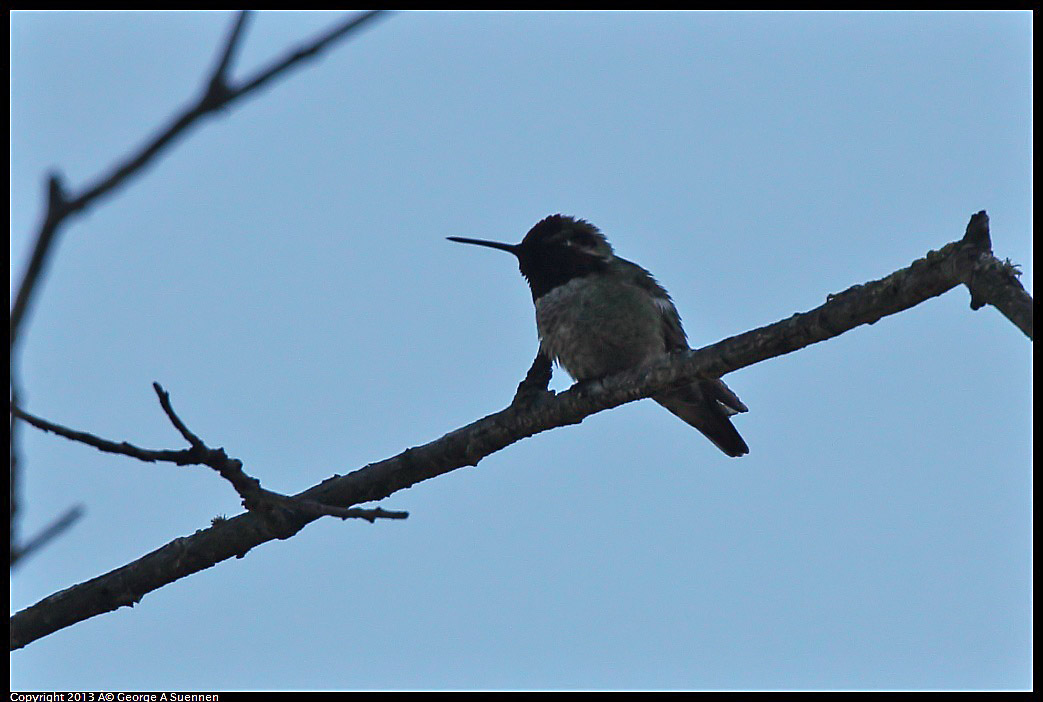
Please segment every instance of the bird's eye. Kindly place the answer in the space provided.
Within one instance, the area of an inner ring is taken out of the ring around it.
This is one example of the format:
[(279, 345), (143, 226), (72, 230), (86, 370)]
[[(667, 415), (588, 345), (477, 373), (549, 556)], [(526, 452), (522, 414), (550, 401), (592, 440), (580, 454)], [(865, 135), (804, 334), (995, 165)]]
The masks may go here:
[(577, 234), (570, 240), (570, 244), (584, 248), (594, 248), (596, 244), (595, 238), (588, 234)]

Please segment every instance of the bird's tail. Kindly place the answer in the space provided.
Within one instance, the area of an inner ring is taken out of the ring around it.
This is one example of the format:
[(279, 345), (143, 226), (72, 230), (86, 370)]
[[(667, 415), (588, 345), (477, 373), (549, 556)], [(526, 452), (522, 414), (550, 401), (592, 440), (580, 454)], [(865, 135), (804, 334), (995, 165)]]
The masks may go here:
[(683, 388), (669, 391), (655, 395), (653, 399), (690, 425), (697, 429), (729, 457), (738, 457), (749, 453), (748, 446), (731, 422), (730, 415), (749, 410), (730, 389), (720, 379), (697, 382)]

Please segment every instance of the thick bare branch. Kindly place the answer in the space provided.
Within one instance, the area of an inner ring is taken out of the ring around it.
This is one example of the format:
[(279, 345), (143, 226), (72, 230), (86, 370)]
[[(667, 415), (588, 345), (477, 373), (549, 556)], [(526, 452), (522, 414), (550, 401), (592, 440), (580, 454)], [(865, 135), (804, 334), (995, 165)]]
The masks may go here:
[(981, 261), (967, 282), (972, 294), (972, 308), (977, 309), (985, 304), (992, 304), (1030, 339), (1034, 341), (1033, 312), (1033, 300), (1017, 279), (1020, 274), (1019, 268), (1008, 260), (1001, 261), (990, 256)]
[[(764, 360), (789, 353), (909, 308), (971, 280), (995, 259), (980, 237), (967, 236), (886, 277), (828, 297), (822, 306), (695, 351), (667, 356), (651, 364), (557, 394), (546, 392), (524, 392), (521, 401), (431, 442), (344, 475), (334, 476), (295, 497), (345, 508), (383, 498), (399, 490), (464, 466), (474, 466), (483, 458), (522, 439), (556, 427), (578, 423), (591, 414), (654, 394), (663, 388), (698, 376), (717, 377)], [(251, 548), (281, 535), (272, 532), (261, 517), (248, 512), (172, 542), (126, 566), (59, 592), (14, 615), (11, 620), (11, 649), (18, 648), (73, 623), (137, 602), (148, 592), (231, 557), (243, 557)], [(988, 227), (984, 211), (972, 217), (972, 225)], [(300, 527), (314, 519), (299, 513)], [(985, 290), (983, 301), (996, 304)], [(542, 366), (530, 373), (540, 377)]]

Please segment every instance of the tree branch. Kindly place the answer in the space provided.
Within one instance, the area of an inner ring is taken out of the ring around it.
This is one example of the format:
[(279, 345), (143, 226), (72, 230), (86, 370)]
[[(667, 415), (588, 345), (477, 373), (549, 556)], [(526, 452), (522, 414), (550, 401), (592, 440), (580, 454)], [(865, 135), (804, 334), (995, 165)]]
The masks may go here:
[[(295, 497), (345, 508), (383, 498), (399, 490), (464, 466), (474, 466), (483, 458), (522, 439), (556, 427), (578, 423), (591, 414), (649, 396), (668, 386), (697, 377), (717, 377), (753, 364), (803, 348), (909, 308), (962, 284), (972, 287), (996, 262), (980, 233), (988, 228), (988, 219), (983, 211), (972, 217), (967, 236), (886, 277), (827, 297), (825, 305), (697, 350), (666, 356), (648, 365), (559, 393), (523, 393), (526, 399), (433, 441), (344, 475), (335, 475)], [(258, 515), (248, 512), (176, 540), (125, 566), (54, 594), (11, 617), (11, 649), (18, 648), (64, 627), (122, 606), (133, 606), (148, 592), (229, 558), (244, 556), (251, 548), (281, 535), (273, 533)], [(975, 303), (993, 304), (1027, 294), (1004, 290), (995, 295), (989, 285), (977, 289)], [(1029, 306), (1026, 334), (1032, 339), (1032, 314)], [(1011, 275), (1005, 281), (1006, 288), (1022, 288)], [(304, 515), (301, 527), (312, 519)], [(537, 366), (534, 377), (543, 371)]]
[(166, 126), (137, 151), (120, 162), (107, 174), (100, 177), (76, 196), (66, 194), (60, 175), (52, 172), (48, 179), (48, 203), (26, 271), (18, 288), (11, 311), (10, 330), (10, 349), (14, 350), (22, 324), (60, 228), (70, 216), (81, 212), (137, 174), (168, 146), (183, 135), (202, 118), (219, 111), (233, 101), (250, 94), (304, 61), (315, 56), (335, 42), (348, 36), (381, 14), (381, 9), (352, 16), (313, 40), (302, 45), (236, 86), (228, 86), (227, 73), (239, 43), (247, 15), (243, 12), (238, 15), (212, 74), (207, 78), (202, 96), (186, 107)]
[[(10, 351), (13, 359), (25, 318), (63, 225), (72, 216), (83, 211), (139, 173), (165, 149), (203, 117), (221, 110), (234, 100), (249, 94), (363, 26), (383, 11), (366, 11), (348, 18), (308, 43), (302, 45), (236, 87), (229, 86), (229, 73), (239, 48), (249, 13), (244, 10), (237, 15), (214, 68), (205, 83), (205, 89), (198, 100), (184, 108), (173, 120), (142, 147), (116, 164), (111, 171), (83, 189), (80, 194), (69, 195), (58, 172), (48, 174), (46, 185), (47, 200), (44, 216), (37, 232), (31, 255), (14, 298), (10, 320)], [(31, 551), (28, 545), (19, 545), (15, 521), (19, 468), (13, 428), (10, 436), (11, 564)], [(56, 522), (62, 528), (47, 530), (48, 538), (55, 536), (76, 521), (67, 514)], [(11, 366), (12, 404), (16, 403), (16, 372), (12, 359)], [(37, 549), (43, 542), (38, 536), (31, 545)]]
[(82, 505), (74, 505), (53, 521), (33, 537), (25, 541), (25, 543), (12, 548), (11, 557), (11, 565), (13, 566), (45, 545), (68, 529), (84, 515), (84, 509)]
[[(20, 419), (39, 429), (91, 446), (101, 451), (127, 456), (145, 462), (169, 462), (178, 465), (205, 465), (213, 469), (229, 482), (240, 496), (246, 509), (263, 517), (274, 536), (288, 538), (309, 522), (323, 516), (366, 519), (372, 523), (378, 518), (403, 519), (409, 517), (407, 512), (391, 512), (379, 508), (374, 510), (355, 510), (319, 502), (311, 499), (290, 497), (263, 488), (259, 480), (245, 473), (240, 460), (229, 457), (223, 448), (210, 449), (198, 436), (191, 432), (173, 410), (168, 393), (157, 383), (152, 384), (165, 413), (175, 427), (190, 444), (191, 448), (176, 450), (167, 449), (161, 450), (144, 449), (126, 442), (117, 442), (101, 438), (89, 433), (71, 429), (29, 414), (12, 403), (10, 410), (12, 417)], [(74, 516), (65, 515), (54, 527), (47, 528), (44, 535), (48, 540), (80, 517), (81, 508), (77, 508)], [(12, 562), (29, 551), (30, 545), (12, 551)], [(38, 547), (45, 540), (42, 536), (33, 540), (32, 548)]]
[(33, 415), (12, 404), (10, 410), (12, 417), (19, 419), (43, 431), (55, 434), (64, 438), (91, 446), (103, 452), (128, 456), (144, 462), (169, 462), (181, 465), (199, 463), (189, 450), (184, 449), (176, 450), (158, 450), (141, 448), (127, 442), (117, 442), (101, 438), (89, 433), (71, 429)]
[(229, 90), (227, 82), (229, 67), (240, 44), (240, 40), (246, 21), (249, 16), (249, 10), (241, 10), (230, 32), (223, 51), (212, 73), (206, 94), (216, 96)]

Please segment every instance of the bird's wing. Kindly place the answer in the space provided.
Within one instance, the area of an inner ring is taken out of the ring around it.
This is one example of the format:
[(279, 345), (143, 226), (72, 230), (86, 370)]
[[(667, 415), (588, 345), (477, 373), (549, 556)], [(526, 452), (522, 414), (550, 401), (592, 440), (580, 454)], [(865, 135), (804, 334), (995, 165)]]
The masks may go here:
[(645, 268), (617, 256), (617, 260), (621, 263), (628, 274), (629, 281), (633, 284), (649, 293), (661, 313), (662, 327), (666, 352), (672, 352), (689, 349), (687, 339), (682, 325), (680, 316), (668, 293)]

